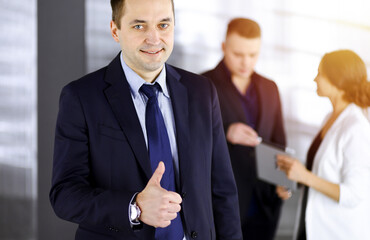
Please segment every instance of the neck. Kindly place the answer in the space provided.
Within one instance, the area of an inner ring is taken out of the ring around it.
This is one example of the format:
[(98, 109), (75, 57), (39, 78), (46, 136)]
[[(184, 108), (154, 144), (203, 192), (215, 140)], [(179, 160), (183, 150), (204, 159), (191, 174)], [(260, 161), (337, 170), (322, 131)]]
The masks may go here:
[(333, 108), (333, 112), (328, 120), (324, 126), (321, 133), (323, 139), (326, 134), (338, 117), (349, 104), (350, 103), (344, 100), (343, 100), (342, 96), (338, 96), (337, 99), (334, 99), (330, 98)]
[(345, 100), (344, 100), (342, 96), (341, 96), (336, 99), (330, 99), (333, 107), (333, 116), (339, 116), (342, 111), (349, 105), (349, 102)]
[(162, 67), (156, 70), (152, 71), (148, 72), (150, 71), (139, 71), (135, 69), (132, 68), (137, 74), (147, 82), (150, 83), (154, 82), (157, 77), (158, 77), (161, 72), (163, 68), (163, 65)]
[(137, 72), (137, 74), (147, 82), (149, 83), (153, 83), (155, 80), (159, 75), (162, 69), (159, 69), (161, 70), (155, 72), (145, 73), (144, 74), (140, 73)]
[(123, 59), (127, 66), (130, 68), (137, 74), (145, 81), (149, 83), (150, 83), (154, 82), (161, 72), (164, 66), (164, 63), (162, 66), (155, 70), (151, 71), (145, 70), (141, 68), (137, 68), (129, 61), (125, 60), (124, 56)]
[(233, 83), (240, 93), (245, 94), (251, 81), (251, 78), (244, 78), (234, 75), (231, 78)]

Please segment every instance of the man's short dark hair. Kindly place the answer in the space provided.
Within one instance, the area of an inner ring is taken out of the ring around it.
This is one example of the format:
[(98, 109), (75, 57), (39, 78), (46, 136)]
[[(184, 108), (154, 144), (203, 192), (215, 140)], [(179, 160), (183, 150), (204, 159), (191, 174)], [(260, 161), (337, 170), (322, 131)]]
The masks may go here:
[(236, 33), (241, 36), (247, 38), (260, 38), (261, 36), (261, 31), (260, 27), (257, 22), (254, 21), (250, 19), (242, 18), (234, 18), (229, 22), (227, 32), (227, 36), (231, 34), (232, 33)]
[[(115, 23), (119, 30), (121, 28), (120, 23), (120, 21), (122, 17), (124, 12), (124, 8), (125, 0), (111, 0), (110, 3), (111, 3), (112, 13), (112, 19)], [(174, 4), (173, 0), (171, 0), (172, 8), (174, 14)]]

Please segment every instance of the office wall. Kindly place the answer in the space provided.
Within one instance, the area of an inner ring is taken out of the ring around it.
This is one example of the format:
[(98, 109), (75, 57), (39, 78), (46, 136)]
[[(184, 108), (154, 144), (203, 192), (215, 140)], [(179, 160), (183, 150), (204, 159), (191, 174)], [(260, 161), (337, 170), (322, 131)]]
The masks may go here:
[(38, 231), (38, 240), (61, 240), (74, 239), (76, 225), (59, 219), (55, 215), (50, 205), (48, 196), (51, 183), (51, 176), (55, 123), (58, 110), (58, 101), (61, 88), (69, 82), (78, 78), (85, 74), (85, 37), (83, 33), (85, 25), (85, 8), (84, 1), (66, 0), (38, 0), (37, 8), (38, 14), (38, 59), (37, 63), (38, 73), (38, 199), (37, 203), (38, 207), (37, 215)]
[[(36, 0), (19, 0), (17, 1), (0, 1), (0, 239), (21, 239), (34, 240), (36, 236), (36, 214), (37, 180), (36, 141), (37, 137), (36, 124), (37, 119), (36, 104), (37, 87), (36, 80), (36, 9)], [(19, 231), (19, 226), (22, 226), (22, 231)]]

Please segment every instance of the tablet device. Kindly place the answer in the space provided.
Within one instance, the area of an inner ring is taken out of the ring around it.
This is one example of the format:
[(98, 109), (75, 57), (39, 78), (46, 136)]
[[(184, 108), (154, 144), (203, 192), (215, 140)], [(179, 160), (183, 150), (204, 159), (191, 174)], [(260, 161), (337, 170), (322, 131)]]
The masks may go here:
[(283, 186), (292, 191), (295, 191), (297, 187), (297, 183), (288, 179), (283, 171), (279, 170), (276, 163), (277, 160), (276, 157), (277, 154), (292, 155), (287, 152), (291, 152), (291, 150), (287, 151), (274, 145), (272, 145), (262, 142), (256, 146), (256, 158), (257, 172), (258, 178), (274, 185), (278, 185)]

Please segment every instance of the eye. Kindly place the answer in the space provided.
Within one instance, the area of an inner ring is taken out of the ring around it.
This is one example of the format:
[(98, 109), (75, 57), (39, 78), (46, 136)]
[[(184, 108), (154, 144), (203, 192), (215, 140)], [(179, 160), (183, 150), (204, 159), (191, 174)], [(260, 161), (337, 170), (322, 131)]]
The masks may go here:
[(134, 25), (133, 28), (139, 30), (143, 29), (143, 26), (141, 25)]
[(159, 23), (159, 28), (164, 29), (165, 29), (169, 27), (169, 24), (165, 23), (161, 23), (160, 25)]

